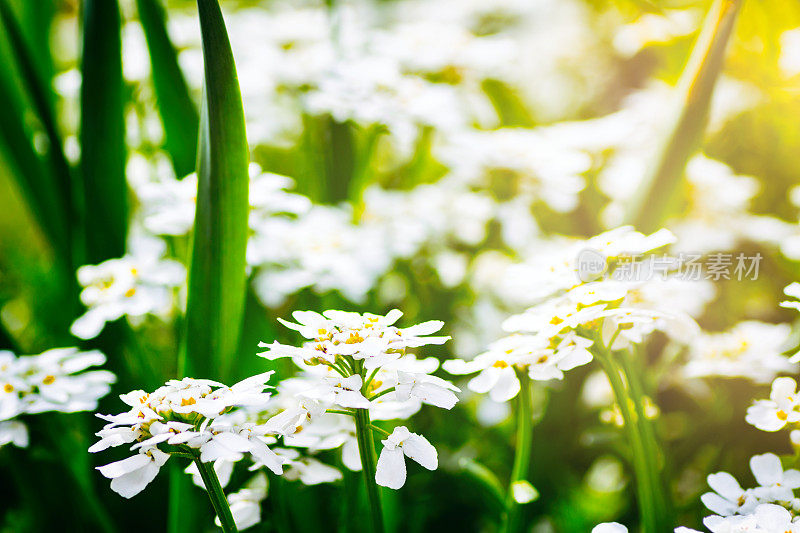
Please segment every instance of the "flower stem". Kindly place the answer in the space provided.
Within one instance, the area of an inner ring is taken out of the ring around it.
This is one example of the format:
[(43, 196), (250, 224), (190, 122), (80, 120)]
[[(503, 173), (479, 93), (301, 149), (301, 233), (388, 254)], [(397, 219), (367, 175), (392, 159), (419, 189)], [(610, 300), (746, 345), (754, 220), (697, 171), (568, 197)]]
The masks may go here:
[(355, 418), (356, 426), (356, 432), (361, 463), (370, 510), (373, 533), (383, 533), (384, 529), (379, 490), (375, 480), (376, 469), (374, 443), (371, 431), (369, 413), (367, 409), (356, 409), (356, 414)]
[(637, 480), (637, 494), (639, 505), (641, 525), (643, 533), (657, 533), (669, 528), (670, 518), (665, 492), (662, 487), (659, 465), (659, 453), (654, 432), (644, 412), (643, 396), (638, 376), (629, 365), (621, 365), (621, 359), (602, 343), (598, 334), (595, 338), (594, 352), (609, 380), (622, 416), (631, 451), (631, 460)]
[(500, 530), (504, 533), (512, 533), (519, 530), (520, 514), (520, 504), (514, 499), (513, 488), (516, 482), (526, 480), (529, 471), (532, 442), (532, 428), (533, 430), (530, 379), (525, 371), (518, 372), (521, 388), (517, 398), (517, 428), (515, 458), (505, 503), (506, 510)]
[(238, 532), (230, 507), (212, 463), (204, 463), (200, 460), (199, 455), (195, 455), (195, 461), (215, 511), (220, 520), (222, 528), (225, 533), (236, 533)]
[[(373, 533), (383, 533), (384, 529), (382, 509), (378, 486), (375, 480), (376, 464), (374, 444), (369, 413), (368, 409), (359, 408), (354, 409), (357, 441), (369, 506)], [(364, 379), (366, 372), (363, 360), (355, 360), (351, 358), (349, 362), (353, 371)], [(364, 381), (361, 390), (362, 395), (366, 395), (369, 382), (377, 372), (373, 371), (368, 380)]]

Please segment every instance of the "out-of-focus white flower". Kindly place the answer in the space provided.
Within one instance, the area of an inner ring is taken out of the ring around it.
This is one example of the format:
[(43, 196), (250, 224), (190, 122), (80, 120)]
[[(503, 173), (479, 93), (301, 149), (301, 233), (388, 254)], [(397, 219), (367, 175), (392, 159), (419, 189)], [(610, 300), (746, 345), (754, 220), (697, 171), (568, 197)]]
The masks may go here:
[(502, 176), (508, 179), (515, 178), (520, 193), (532, 199), (542, 200), (553, 209), (560, 212), (571, 211), (577, 204), (578, 195), (585, 185), (583, 174), (591, 168), (592, 160), (585, 152), (559, 142), (545, 132), (516, 128), (508, 128), (491, 131), (470, 131), (448, 139), (448, 144), (439, 148), (438, 157), (452, 169), (453, 174), (468, 182), (489, 185), (493, 177)]
[(435, 470), (438, 466), (438, 456), (434, 447), (422, 436), (411, 432), (404, 426), (399, 426), (382, 442), (384, 447), (379, 456), (376, 473), (376, 482), (380, 485), (399, 490), (406, 482), (406, 474), (405, 457), (408, 457), (429, 470)]
[(701, 334), (693, 341), (689, 348), (689, 359), (684, 369), (686, 377), (707, 377), (711, 376), (730, 377), (742, 377), (760, 383), (769, 383), (780, 373), (796, 373), (797, 367), (783, 353), (789, 345), (791, 330), (788, 324), (771, 324), (754, 321), (745, 321), (738, 324), (728, 331), (723, 333)]
[(78, 281), (84, 287), (79, 298), (88, 310), (71, 325), (71, 333), (79, 338), (88, 339), (97, 336), (107, 323), (125, 316), (132, 320), (141, 320), (145, 315), (152, 314), (163, 317), (169, 316), (176, 304), (175, 290), (185, 281), (185, 269), (180, 262), (163, 258), (166, 248), (165, 243), (158, 238), (142, 236), (133, 236), (130, 242), (130, 253), (122, 258), (108, 260), (98, 265), (84, 265), (77, 270)]
[(627, 527), (619, 523), (615, 522), (610, 522), (599, 524), (592, 529), (592, 533), (628, 533)]
[(285, 297), (307, 287), (320, 294), (335, 290), (353, 302), (362, 302), (376, 281), (390, 266), (392, 259), (379, 227), (353, 224), (351, 211), (347, 208), (315, 205), (304, 215), (296, 219), (284, 217), (268, 217), (255, 224), (248, 246), (248, 264), (256, 270), (253, 282), (256, 293), (264, 304), (273, 307), (283, 302)]
[(10, 442), (20, 447), (28, 446), (28, 436), (25, 424), (13, 418), (23, 414), (35, 414), (50, 411), (69, 413), (96, 409), (98, 400), (110, 391), (110, 385), (116, 381), (114, 374), (104, 370), (86, 370), (91, 367), (102, 365), (106, 360), (105, 356), (97, 350), (83, 352), (75, 348), (59, 348), (46, 351), (41, 354), (16, 357), (11, 351), (0, 351), (0, 446)]
[(301, 456), (299, 451), (294, 449), (279, 449), (275, 452), (289, 460), (285, 467), (284, 478), (291, 481), (299, 480), (303, 484), (308, 486), (333, 482), (342, 479), (342, 473), (337, 469), (321, 462), (313, 457), (305, 457)]
[[(98, 468), (104, 476), (113, 479), (111, 488), (127, 499), (141, 492), (153, 479), (174, 450), (193, 454), (202, 462), (235, 462), (249, 454), (257, 464), (263, 464), (277, 474), (281, 474), (283, 461), (266, 445), (273, 442), (271, 427), (240, 420), (235, 408), (264, 408), (270, 397), (266, 383), (273, 372), (267, 372), (246, 379), (230, 387), (212, 381), (189, 378), (171, 380), (151, 393), (139, 390), (119, 396), (131, 409), (116, 415), (97, 415), (109, 423), (96, 435), (101, 439), (89, 448), (90, 453), (129, 443), (138, 454), (121, 461)], [(171, 446), (166, 451), (159, 446)]]
[[(237, 529), (244, 530), (249, 528), (261, 522), (261, 502), (267, 497), (268, 489), (268, 478), (263, 472), (259, 472), (245, 484), (243, 488), (236, 492), (228, 495), (227, 498)], [(218, 527), (222, 527), (219, 517), (215, 517), (215, 522)]]
[(616, 50), (622, 54), (629, 57), (634, 55), (647, 45), (668, 42), (678, 37), (688, 35), (697, 29), (699, 21), (698, 11), (694, 9), (673, 9), (669, 10), (665, 9), (658, 14), (646, 13), (633, 22), (620, 27), (616, 32), (613, 43)]
[(780, 40), (781, 48), (779, 60), (779, 66), (785, 77), (792, 77), (800, 73), (800, 28), (796, 28), (791, 30), (786, 31), (781, 35)]
[(16, 420), (5, 420), (0, 422), (0, 447), (10, 443), (17, 447), (23, 448), (28, 446), (29, 438), (27, 428), (24, 423)]

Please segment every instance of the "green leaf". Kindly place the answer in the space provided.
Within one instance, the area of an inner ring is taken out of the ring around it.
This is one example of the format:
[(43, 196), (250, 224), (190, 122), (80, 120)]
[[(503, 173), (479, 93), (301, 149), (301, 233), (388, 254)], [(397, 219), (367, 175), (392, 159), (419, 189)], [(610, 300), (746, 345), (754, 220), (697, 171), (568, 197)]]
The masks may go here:
[(494, 511), (501, 513), (506, 511), (506, 497), (505, 490), (495, 474), (487, 467), (474, 459), (466, 458), (459, 459), (459, 466), (466, 475), (473, 480), (484, 489), (489, 497), (489, 502)]
[(191, 98), (187, 83), (180, 69), (176, 51), (169, 38), (165, 22), (166, 18), (164, 10), (159, 0), (137, 0), (138, 15), (146, 37), (152, 69), (152, 76), (159, 113), (164, 127), (166, 148), (170, 155), (175, 173), (179, 179), (194, 171), (195, 167), (199, 120), (198, 112)]
[(232, 52), (221, 11), (216, 0), (198, 0), (205, 69), (204, 97), (201, 116), (197, 166), (198, 182), (197, 204), (193, 235), (193, 245), (188, 285), (185, 352), (180, 368), (198, 377), (227, 378), (238, 347), (244, 308), (246, 277), (245, 273), (249, 207), (248, 196), (249, 177), (248, 168), (249, 157), (242, 100)]
[(680, 98), (674, 114), (675, 119), (665, 132), (664, 142), (657, 154), (631, 204), (625, 220), (642, 231), (649, 232), (657, 229), (676, 202), (685, 166), (700, 145), (707, 121), (713, 91), (723, 65), (727, 46), (742, 0), (716, 0), (708, 14), (680, 80), (678, 88)]
[(42, 221), (43, 225), (56, 225), (57, 231), (49, 231), (51, 243), (68, 266), (75, 266), (72, 258), (72, 254), (79, 218), (73, 192), (73, 181), (70, 167), (63, 151), (63, 142), (59, 133), (53, 107), (54, 96), (49, 85), (45, 82), (31, 48), (26, 41), (23, 32), (6, 0), (0, 0), (0, 18), (6, 28), (6, 33), (19, 69), (24, 88), (29, 96), (47, 137), (48, 147), (52, 178), (48, 178), (47, 186), (55, 188), (50, 195), (56, 195), (56, 205), (46, 206), (48, 222)]
[(66, 251), (63, 246), (69, 242), (64, 223), (65, 217), (58, 197), (56, 184), (44, 161), (34, 149), (29, 132), (24, 126), (23, 104), (15, 93), (7, 78), (0, 76), (0, 101), (5, 109), (0, 115), (0, 140), (4, 149), (6, 160), (11, 168), (9, 174), (15, 181), (33, 214), (59, 257)]
[(86, 211), (85, 215), (87, 259), (91, 264), (124, 254), (127, 229), (128, 206), (125, 173), (126, 154), (125, 141), (124, 108), (125, 102), (121, 59), (120, 12), (117, 0), (85, 0), (83, 8), (84, 16), (81, 99), (81, 126), (80, 130), (81, 164)]

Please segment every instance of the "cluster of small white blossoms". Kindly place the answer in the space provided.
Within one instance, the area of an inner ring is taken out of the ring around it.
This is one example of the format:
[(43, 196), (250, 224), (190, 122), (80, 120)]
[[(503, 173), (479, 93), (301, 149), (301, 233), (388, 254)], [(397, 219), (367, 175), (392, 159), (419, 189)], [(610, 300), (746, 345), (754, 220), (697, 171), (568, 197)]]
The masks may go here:
[(128, 243), (130, 253), (120, 258), (111, 259), (97, 265), (84, 265), (77, 270), (78, 281), (84, 287), (79, 297), (88, 310), (73, 322), (70, 332), (81, 339), (95, 338), (108, 323), (126, 316), (133, 324), (143, 321), (146, 315), (154, 315), (166, 319), (175, 310), (177, 289), (184, 283), (186, 275), (185, 267), (177, 261), (165, 258), (166, 244), (156, 237), (139, 234), (132, 235)]
[[(714, 513), (704, 518), (703, 525), (712, 533), (800, 533), (800, 498), (795, 497), (795, 492), (800, 486), (800, 471), (793, 469), (784, 470), (779, 457), (771, 453), (750, 457), (750, 468), (757, 484), (754, 488), (743, 489), (737, 480), (728, 472), (720, 472), (708, 475), (707, 481), (712, 490), (702, 495), (701, 500), (708, 509)], [(627, 533), (627, 527), (617, 523), (607, 523), (595, 526), (592, 533)], [(701, 533), (696, 530), (684, 527), (677, 527), (674, 533)]]
[[(778, 377), (772, 383), (771, 391), (769, 399), (756, 400), (747, 410), (746, 421), (760, 430), (771, 432), (775, 432), (788, 427), (791, 431), (790, 435), (792, 442), (795, 446), (800, 446), (800, 395), (797, 391), (797, 382), (791, 377)], [(786, 295), (795, 299), (781, 302), (782, 307), (792, 308), (800, 311), (800, 283), (795, 282), (786, 287), (784, 291)], [(789, 363), (794, 364), (800, 362), (800, 352), (787, 359)]]
[(572, 247), (570, 253), (535, 268), (540, 274), (535, 277), (540, 284), (541, 302), (520, 314), (509, 317), (503, 324), (503, 329), (511, 334), (490, 345), (488, 351), (480, 354), (471, 361), (455, 360), (446, 361), (443, 368), (453, 374), (478, 374), (467, 386), (476, 393), (489, 393), (493, 400), (503, 402), (514, 398), (520, 390), (519, 372), (525, 372), (531, 380), (542, 381), (563, 378), (564, 372), (590, 362), (593, 357), (590, 350), (597, 342), (613, 350), (626, 349), (630, 344), (641, 342), (645, 336), (658, 328), (678, 337), (692, 335), (697, 325), (684, 313), (663, 311), (650, 304), (642, 288), (646, 281), (619, 281), (610, 277), (593, 281), (582, 281), (575, 262), (581, 250), (593, 250), (613, 268), (614, 261), (655, 249), (673, 241), (673, 235), (664, 229), (648, 237), (627, 226), (605, 233)]
[(171, 380), (151, 393), (138, 390), (121, 395), (120, 399), (131, 408), (127, 411), (114, 415), (96, 415), (109, 423), (96, 434), (101, 439), (89, 448), (89, 452), (98, 452), (111, 447), (130, 444), (135, 455), (97, 468), (103, 475), (111, 480), (111, 489), (128, 499), (140, 492), (155, 478), (172, 453), (207, 463), (214, 462), (217, 469), (225, 462), (236, 462), (249, 455), (257, 465), (266, 467), (277, 474), (281, 474), (286, 461), (268, 447), (275, 442), (275, 432), (269, 422), (262, 424), (247, 421), (237, 409), (262, 409), (270, 399), (270, 393), (264, 391), (272, 372), (266, 372), (246, 379), (230, 387), (214, 381), (189, 378)]
[(791, 344), (791, 327), (787, 324), (773, 324), (749, 320), (738, 323), (728, 331), (716, 333), (700, 333), (689, 347), (688, 360), (683, 369), (685, 376), (690, 378), (707, 377), (744, 378), (759, 383), (770, 383), (777, 375), (797, 372), (799, 365), (784, 353)]
[[(732, 474), (720, 472), (709, 475), (707, 481), (713, 491), (702, 494), (701, 501), (713, 514), (704, 518), (703, 524), (711, 533), (742, 533), (746, 532), (775, 533), (800, 533), (800, 498), (794, 492), (800, 488), (800, 471), (793, 469), (785, 470), (779, 457), (771, 452), (751, 457), (750, 468), (758, 486), (744, 490)], [(796, 449), (800, 449), (800, 396), (795, 379), (779, 376), (773, 381), (770, 398), (756, 401), (747, 410), (746, 421), (762, 431), (775, 432), (788, 427), (791, 431), (790, 440)], [(712, 346), (721, 343), (723, 354), (726, 349), (733, 350), (737, 358), (743, 358), (746, 365), (748, 357), (740, 353), (749, 353), (749, 345), (736, 331), (744, 330), (769, 331), (769, 324), (742, 323), (730, 333), (724, 333), (705, 340)], [(767, 360), (778, 366), (793, 365), (800, 361), (798, 354), (778, 360), (781, 345), (785, 348), (787, 332), (782, 328), (772, 335), (764, 335), (767, 345), (759, 344), (766, 349)], [(617, 523), (604, 523), (593, 529), (593, 533), (627, 533), (627, 527)], [(794, 282), (783, 291), (795, 299), (800, 298), (800, 284)], [(781, 306), (800, 310), (800, 301), (782, 301)], [(693, 529), (681, 527), (675, 529), (675, 533), (700, 533)], [(782, 369), (767, 367), (762, 372), (778, 372)], [(751, 333), (745, 333), (744, 338), (749, 339)], [(746, 345), (740, 347), (737, 339)], [(729, 363), (722, 368), (731, 368)]]
[[(316, 450), (342, 447), (344, 464), (352, 470), (361, 469), (352, 419), (339, 416), (341, 422), (332, 418), (336, 414), (355, 414), (359, 409), (367, 410), (371, 420), (391, 420), (409, 418), (425, 404), (450, 409), (459, 401), (454, 393), (460, 390), (449, 382), (431, 374), (439, 367), (435, 358), (419, 359), (405, 350), (432, 344), (442, 344), (450, 338), (442, 336), (428, 336), (440, 330), (443, 325), (441, 321), (430, 321), (406, 328), (399, 328), (393, 325), (403, 314), (398, 310), (390, 311), (386, 316), (329, 310), (320, 314), (309, 310), (292, 313), (297, 323), (281, 321), (286, 326), (299, 332), (308, 342), (298, 347), (278, 343), (260, 344), (268, 350), (259, 355), (271, 360), (289, 356), (305, 372), (298, 377), (283, 382), (286, 388), (280, 395), (293, 400), (282, 413), (272, 418), (273, 423), (281, 419), (284, 444)], [(405, 456), (430, 470), (438, 468), (438, 457), (435, 449), (423, 436), (410, 432), (406, 426), (398, 426), (385, 437), (377, 465), (376, 483), (396, 490), (404, 485), (406, 478)]]
[(0, 447), (10, 442), (19, 447), (27, 446), (29, 440), (26, 425), (16, 417), (52, 411), (70, 413), (95, 410), (98, 400), (110, 391), (110, 385), (117, 379), (111, 372), (103, 370), (84, 371), (91, 367), (102, 365), (107, 358), (98, 351), (81, 352), (76, 348), (59, 348), (46, 351), (39, 355), (17, 356), (8, 351), (0, 351)]

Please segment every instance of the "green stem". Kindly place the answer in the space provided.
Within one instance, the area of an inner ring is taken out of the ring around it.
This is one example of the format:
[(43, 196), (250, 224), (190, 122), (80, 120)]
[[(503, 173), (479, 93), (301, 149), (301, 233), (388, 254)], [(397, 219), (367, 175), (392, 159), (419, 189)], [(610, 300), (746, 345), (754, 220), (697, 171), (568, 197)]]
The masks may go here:
[(391, 388), (386, 389), (375, 394), (374, 395), (367, 398), (370, 402), (384, 395), (396, 391), (395, 387), (391, 387)]
[(356, 414), (352, 411), (341, 409), (343, 410), (335, 409), (328, 409), (327, 408), (326, 413), (339, 414), (349, 416), (356, 416)]
[(195, 461), (215, 511), (221, 522), (222, 528), (225, 533), (237, 533), (237, 529), (230, 507), (212, 463), (204, 463), (200, 460), (199, 455), (195, 455)]
[(387, 437), (388, 437), (392, 434), (391, 433), (373, 424), (370, 424), (370, 428), (375, 431)]
[(384, 529), (382, 511), (379, 490), (375, 478), (376, 468), (374, 444), (370, 426), (370, 419), (368, 410), (364, 409), (356, 409), (356, 433), (361, 463), (370, 510), (373, 533), (383, 533)]
[(643, 533), (657, 533), (669, 525), (670, 520), (665, 501), (665, 494), (661, 487), (657, 448), (654, 434), (649, 438), (645, 438), (650, 430), (645, 428), (648, 422), (644, 415), (644, 411), (642, 397), (634, 394), (634, 387), (639, 392), (638, 385), (632, 387), (632, 383), (637, 381), (636, 376), (624, 371), (618, 359), (602, 342), (600, 336), (596, 334), (593, 352), (600, 363), (609, 380), (622, 416), (631, 451), (631, 460), (637, 480), (637, 495), (639, 502), (641, 524)]
[(668, 492), (663, 484), (662, 459), (662, 452), (657, 437), (653, 420), (647, 417), (645, 404), (646, 396), (642, 379), (643, 373), (634, 360), (634, 355), (638, 361), (640, 356), (638, 351), (634, 354), (628, 352), (620, 354), (619, 360), (623, 371), (629, 384), (638, 423), (637, 425), (641, 433), (646, 463), (653, 485), (655, 511), (660, 527), (671, 526), (670, 519), (672, 515), (671, 504)]
[[(355, 409), (355, 420), (357, 441), (371, 517), (373, 533), (383, 533), (384, 529), (382, 509), (379, 490), (375, 480), (376, 466), (374, 439), (372, 434), (370, 418), (368, 409)], [(350, 359), (350, 363), (355, 373), (363, 377), (366, 373), (363, 361)], [(361, 391), (365, 395), (368, 383), (363, 384)]]
[(500, 531), (506, 533), (512, 533), (520, 529), (520, 506), (513, 497), (513, 487), (516, 482), (526, 480), (529, 471), (532, 443), (532, 431), (533, 427), (531, 397), (531, 381), (525, 371), (519, 371), (518, 375), (521, 385), (517, 400), (517, 428), (515, 458), (505, 503), (506, 509)]

